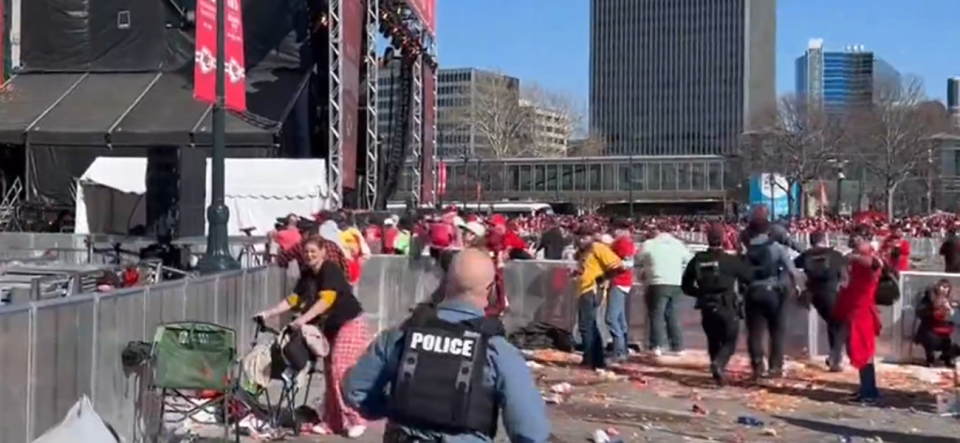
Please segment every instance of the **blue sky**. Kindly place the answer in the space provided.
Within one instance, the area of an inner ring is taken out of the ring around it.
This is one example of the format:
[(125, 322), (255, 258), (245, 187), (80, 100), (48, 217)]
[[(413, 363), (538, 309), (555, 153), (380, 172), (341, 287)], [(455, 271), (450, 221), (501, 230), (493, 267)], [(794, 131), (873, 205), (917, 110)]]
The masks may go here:
[[(960, 75), (960, 0), (778, 0), (777, 34), (777, 85), (779, 93), (792, 92), (794, 83), (793, 61), (805, 50), (809, 38), (824, 38), (826, 50), (842, 50), (845, 45), (860, 44), (885, 59), (902, 72), (917, 75), (924, 80), (928, 96), (944, 99), (946, 78)], [(477, 67), (500, 70), (525, 80), (533, 80), (548, 88), (586, 98), (588, 89), (589, 23), (589, 0), (437, 0), (437, 35), (441, 65), (448, 67)]]

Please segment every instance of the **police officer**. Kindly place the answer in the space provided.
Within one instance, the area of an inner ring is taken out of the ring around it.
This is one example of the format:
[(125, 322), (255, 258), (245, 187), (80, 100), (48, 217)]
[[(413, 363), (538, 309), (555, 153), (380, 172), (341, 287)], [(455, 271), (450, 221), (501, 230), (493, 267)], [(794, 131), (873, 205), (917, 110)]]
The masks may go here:
[[(750, 281), (745, 290), (744, 298), (747, 333), (747, 345), (754, 379), (764, 376), (779, 378), (783, 373), (787, 297), (796, 286), (795, 281), (796, 268), (786, 247), (780, 244), (768, 235), (770, 224), (766, 218), (753, 216), (747, 227), (748, 239), (745, 245), (744, 259), (750, 270)], [(769, 344), (768, 369), (765, 373), (763, 343), (763, 335), (765, 331), (769, 333)]]
[(809, 240), (812, 247), (799, 255), (795, 260), (796, 267), (804, 271), (806, 278), (806, 290), (802, 298), (811, 304), (826, 323), (830, 351), (827, 364), (831, 372), (839, 372), (843, 370), (841, 366), (843, 346), (845, 339), (843, 334), (844, 324), (833, 317), (833, 310), (842, 277), (846, 264), (846, 259), (840, 252), (828, 246), (824, 232), (814, 232), (809, 235)]
[(750, 282), (750, 273), (741, 259), (722, 250), (724, 235), (723, 227), (713, 226), (707, 233), (708, 250), (697, 253), (687, 265), (682, 278), (681, 288), (684, 293), (697, 299), (696, 306), (701, 312), (703, 329), (707, 338), (711, 374), (718, 385), (723, 385), (726, 365), (736, 350), (742, 315), (742, 303), (736, 291), (737, 282), (747, 286)]
[(535, 443), (546, 442), (550, 435), (550, 425), (542, 398), (520, 352), (503, 338), (503, 325), (496, 319), (485, 319), (484, 313), (495, 270), (487, 252), (468, 247), (458, 254), (451, 264), (448, 297), (436, 307), (421, 306), (398, 328), (381, 333), (365, 354), (348, 373), (343, 385), (344, 401), (368, 419), (387, 419), (384, 442), (421, 442), (492, 441), (500, 418), (511, 440)]

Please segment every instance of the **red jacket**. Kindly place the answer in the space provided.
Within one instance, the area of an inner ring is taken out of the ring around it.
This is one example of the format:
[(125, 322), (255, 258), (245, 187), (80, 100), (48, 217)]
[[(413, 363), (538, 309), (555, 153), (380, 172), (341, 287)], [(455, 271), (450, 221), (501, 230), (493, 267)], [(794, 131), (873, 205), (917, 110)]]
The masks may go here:
[(637, 252), (636, 245), (629, 236), (620, 236), (614, 240), (611, 246), (612, 251), (625, 262), (626, 270), (612, 278), (611, 283), (615, 286), (621, 286), (630, 287), (633, 283), (633, 269), (632, 262)]
[[(876, 353), (876, 337), (880, 334), (881, 324), (875, 301), (875, 294), (879, 283), (880, 269), (875, 264), (853, 259), (848, 266), (848, 275), (846, 284), (840, 289), (833, 313), (835, 319), (846, 322), (849, 326), (848, 343), (848, 350), (851, 366), (858, 369), (870, 364)], [(870, 253), (868, 245), (861, 253)]]

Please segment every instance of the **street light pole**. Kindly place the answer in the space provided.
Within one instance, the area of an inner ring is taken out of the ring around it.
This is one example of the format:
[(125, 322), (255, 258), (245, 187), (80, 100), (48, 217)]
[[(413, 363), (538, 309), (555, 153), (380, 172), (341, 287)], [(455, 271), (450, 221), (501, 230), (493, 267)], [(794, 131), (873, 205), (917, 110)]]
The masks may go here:
[(226, 67), (225, 60), (226, 56), (225, 43), (226, 0), (216, 0), (216, 36), (217, 50), (215, 78), (215, 100), (212, 111), (212, 132), (213, 140), (211, 174), (211, 203), (207, 210), (208, 229), (207, 234), (207, 247), (204, 255), (198, 263), (198, 270), (205, 275), (240, 268), (239, 263), (230, 255), (228, 245), (227, 223), (229, 219), (229, 211), (225, 204), (225, 108)]
[(631, 219), (634, 219), (635, 214), (634, 199), (634, 193), (635, 179), (633, 159), (632, 153), (629, 157), (628, 167), (629, 167), (628, 197), (629, 199), (629, 215)]

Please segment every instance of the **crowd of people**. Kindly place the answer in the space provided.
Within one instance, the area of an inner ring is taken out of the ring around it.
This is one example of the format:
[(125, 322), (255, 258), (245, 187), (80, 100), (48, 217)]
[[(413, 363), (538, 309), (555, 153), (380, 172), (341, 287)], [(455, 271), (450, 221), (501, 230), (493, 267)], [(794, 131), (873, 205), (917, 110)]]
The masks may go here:
[[(574, 282), (583, 366), (598, 370), (630, 358), (625, 303), (636, 283), (642, 283), (649, 324), (644, 351), (656, 356), (685, 352), (676, 303), (680, 296), (695, 297), (707, 339), (711, 373), (719, 385), (726, 383), (726, 365), (735, 352), (742, 319), (746, 326), (747, 346), (754, 379), (782, 377), (784, 368), (785, 308), (791, 297), (812, 306), (828, 325), (830, 352), (825, 369), (840, 372), (844, 358), (859, 371), (861, 384), (853, 399), (870, 404), (880, 396), (874, 362), (880, 319), (876, 308), (898, 300), (897, 274), (910, 268), (910, 244), (906, 235), (948, 233), (944, 248), (960, 251), (954, 231), (957, 219), (946, 215), (889, 222), (881, 217), (835, 220), (803, 219), (787, 223), (771, 223), (762, 206), (741, 222), (697, 218), (659, 217), (630, 220), (593, 216), (575, 217), (553, 216), (515, 217), (463, 213), (453, 208), (430, 214), (385, 215), (377, 219), (358, 214), (323, 213), (307, 221), (291, 214), (272, 236), (281, 249), (274, 260), (282, 267), (296, 261), (303, 267), (295, 292), (258, 317), (269, 318), (292, 309), (300, 314), (291, 325), (302, 333), (316, 353), (324, 352), (328, 386), (322, 420), (312, 431), (359, 436), (365, 431), (365, 420), (388, 418), (388, 432), (416, 438), (443, 438), (466, 433), (488, 438), (497, 425), (487, 412), (499, 410), (513, 440), (545, 441), (550, 431), (543, 404), (517, 349), (505, 340), (501, 318), (510, 306), (501, 275), (506, 261), (535, 258), (576, 260), (569, 276)], [(374, 253), (408, 255), (436, 260), (447, 276), (435, 299), (417, 306), (403, 326), (380, 333), (371, 348), (364, 348), (372, 338), (360, 319), (364, 311), (354, 292), (366, 262)], [(960, 350), (952, 341), (954, 305), (948, 280), (929, 288), (917, 309), (918, 327), (915, 339), (925, 350), (925, 364), (952, 364)], [(682, 230), (705, 232), (708, 250), (694, 254), (674, 233)], [(826, 230), (848, 233), (850, 253), (842, 254), (824, 242)], [(802, 251), (785, 233), (808, 231), (812, 247)], [(599, 322), (605, 322), (612, 340), (609, 350), (600, 336)], [(606, 305), (605, 318), (597, 319), (601, 303)], [(493, 385), (484, 373), (493, 373)]]

